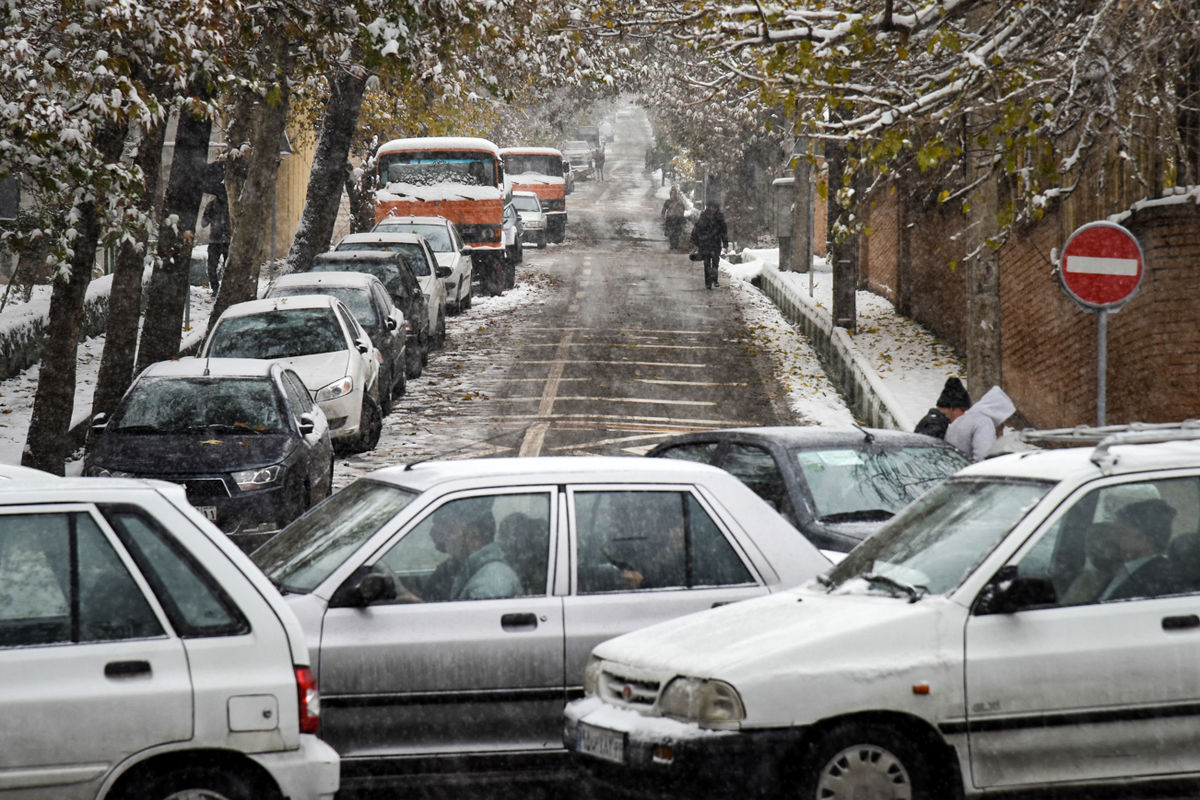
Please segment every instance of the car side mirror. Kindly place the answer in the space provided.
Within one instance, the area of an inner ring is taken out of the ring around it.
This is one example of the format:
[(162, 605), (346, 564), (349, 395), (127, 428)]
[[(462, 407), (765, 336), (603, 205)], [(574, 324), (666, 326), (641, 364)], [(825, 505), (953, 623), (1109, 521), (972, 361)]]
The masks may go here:
[(1010, 614), (1018, 611), (1055, 606), (1058, 602), (1057, 593), (1052, 581), (1047, 576), (1022, 576), (1017, 573), (1017, 568), (1011, 565), (1003, 567), (981, 591), (974, 605), (973, 613), (977, 615), (1000, 614)]
[(355, 340), (354, 344), (359, 353), (366, 354), (370, 349), (370, 344), (366, 341), (360, 337)]
[(315, 429), (315, 419), (311, 413), (306, 412), (301, 414), (299, 418), (299, 430), (302, 435), (307, 436), (313, 433)]
[(109, 420), (109, 415), (105, 412), (99, 412), (93, 416), (90, 426), (93, 431), (97, 433), (104, 431)]
[(394, 315), (389, 315), (385, 321), (385, 327), (390, 331), (395, 331), (399, 326), (398, 322)]
[(459, 251), (461, 255), (468, 256), (472, 255), (472, 249), (468, 246), (463, 246), (461, 250)]
[(348, 607), (363, 608), (378, 602), (392, 601), (397, 599), (397, 590), (394, 576), (377, 566), (363, 566), (355, 570), (351, 575), (335, 592), (330, 601), (330, 607)]
[(452, 270), (448, 267), (440, 266), (436, 268), (435, 273), (437, 277), (442, 279), (447, 278), (452, 274)]

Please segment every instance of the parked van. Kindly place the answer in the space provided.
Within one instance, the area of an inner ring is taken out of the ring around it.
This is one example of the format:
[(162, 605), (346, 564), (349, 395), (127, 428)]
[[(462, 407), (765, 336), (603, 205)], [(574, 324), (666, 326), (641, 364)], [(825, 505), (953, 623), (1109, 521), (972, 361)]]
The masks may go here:
[(969, 466), (922, 496), (830, 570), (799, 588), (695, 614), (621, 636), (595, 647), (584, 678), (585, 697), (567, 706), (563, 741), (601, 781), (618, 781), (626, 793), (654, 796), (741, 796), (931, 800), (996, 794), (1116, 788), (1129, 797), (1134, 787), (1200, 777), (1196, 732), (1200, 711), (1200, 421), (1186, 424), (1060, 431), (1060, 438), (1103, 437), (1096, 446), (1037, 450), (998, 457)]

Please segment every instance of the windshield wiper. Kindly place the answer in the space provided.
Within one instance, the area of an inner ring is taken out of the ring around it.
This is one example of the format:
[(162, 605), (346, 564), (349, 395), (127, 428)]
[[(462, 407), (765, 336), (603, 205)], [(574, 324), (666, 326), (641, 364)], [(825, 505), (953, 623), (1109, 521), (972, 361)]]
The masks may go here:
[(859, 576), (864, 580), (870, 583), (878, 583), (908, 595), (910, 604), (918, 601), (923, 597), (927, 590), (923, 587), (915, 587), (886, 575), (875, 573), (866, 573)]
[(837, 585), (834, 581), (822, 573), (816, 575), (815, 578), (820, 584), (826, 588), (827, 593), (833, 590)]
[(820, 521), (825, 522), (885, 521), (894, 516), (894, 512), (886, 509), (876, 508), (878, 509), (863, 509), (854, 511), (842, 512), (827, 515), (820, 517)]

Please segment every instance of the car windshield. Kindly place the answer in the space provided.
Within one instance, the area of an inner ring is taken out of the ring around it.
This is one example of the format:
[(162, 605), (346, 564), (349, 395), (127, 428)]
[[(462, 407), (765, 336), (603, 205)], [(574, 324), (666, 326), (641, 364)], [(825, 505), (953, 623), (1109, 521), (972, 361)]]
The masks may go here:
[(926, 594), (943, 594), (956, 588), (976, 567), (1036, 505), (1052, 486), (1052, 482), (957, 478), (940, 484), (903, 510), (872, 537), (856, 548), (826, 575), (832, 586), (841, 586), (848, 590), (886, 588), (890, 591), (899, 587), (914, 597)]
[(406, 296), (405, 290), (400, 274), (400, 267), (396, 264), (383, 261), (347, 260), (322, 259), (314, 262), (309, 272), (362, 272), (372, 275), (380, 280), (384, 285), (392, 296)]
[(513, 205), (520, 211), (540, 211), (540, 202), (537, 197), (517, 195), (513, 195)]
[(213, 332), (207, 355), (213, 357), (275, 359), (296, 357), (344, 350), (348, 347), (342, 330), (331, 307), (282, 309), (221, 319)]
[(552, 154), (505, 154), (504, 159), (505, 169), (510, 175), (526, 173), (562, 177), (562, 160), (560, 156)]
[(366, 479), (360, 479), (337, 492), (303, 516), (293, 522), (253, 553), (252, 558), (274, 583), (289, 592), (308, 593), (318, 586), (370, 537), (416, 498), (417, 494), (409, 490)]
[(367, 290), (362, 288), (333, 286), (317, 284), (307, 285), (273, 286), (267, 297), (278, 297), (316, 294), (336, 297), (352, 312), (360, 324), (366, 327), (379, 327), (380, 321)]
[(445, 226), (425, 223), (406, 223), (386, 222), (376, 226), (375, 231), (380, 232), (415, 233), (424, 236), (435, 252), (453, 252), (454, 250), (449, 231)]
[(378, 241), (368, 242), (342, 242), (337, 246), (336, 251), (374, 250), (373, 251), (385, 250), (403, 255), (418, 276), (426, 276), (430, 274), (430, 267), (427, 261), (425, 252), (418, 243)]
[(380, 174), (386, 175), (386, 183), (405, 183), (424, 186), (447, 184), (497, 186), (496, 165), (493, 157), (485, 153), (474, 151), (414, 151), (385, 153), (380, 155), (379, 164)]
[(284, 429), (284, 413), (278, 395), (269, 379), (222, 377), (218, 378), (149, 378), (135, 383), (106, 430), (133, 433), (177, 433), (214, 427), (244, 429), (259, 432), (277, 432)]
[(953, 448), (935, 447), (868, 447), (847, 447), (794, 451), (792, 457), (811, 494), (817, 517), (827, 522), (871, 521), (888, 518), (940, 481), (967, 465), (969, 461)]

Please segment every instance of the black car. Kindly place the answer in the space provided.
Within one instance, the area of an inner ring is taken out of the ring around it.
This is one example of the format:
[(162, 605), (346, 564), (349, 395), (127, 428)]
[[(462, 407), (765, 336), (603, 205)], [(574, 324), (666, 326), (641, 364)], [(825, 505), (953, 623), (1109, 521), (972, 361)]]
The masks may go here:
[(407, 258), (401, 253), (382, 250), (350, 250), (346, 251), (330, 251), (316, 255), (309, 272), (361, 272), (373, 275), (381, 281), (396, 307), (402, 311), (409, 326), (406, 345), (407, 360), (406, 376), (412, 379), (421, 376), (432, 345), (433, 332), (430, 325), (427, 299)]
[(184, 485), (189, 501), (247, 551), (332, 492), (333, 452), (327, 420), (296, 373), (272, 361), (252, 359), (188, 358), (151, 364), (139, 375), (111, 415), (97, 414), (92, 423), (93, 438), (84, 462), (84, 475), (153, 478)]
[(673, 458), (711, 464), (732, 473), (771, 505), (820, 549), (845, 553), (876, 531), (887, 519), (938, 482), (971, 462), (941, 439), (894, 430), (813, 426), (741, 428), (685, 434), (664, 441), (646, 453), (651, 457)]
[(382, 283), (374, 275), (352, 272), (329, 273), (295, 273), (279, 277), (266, 291), (263, 298), (269, 298), (310, 294), (330, 295), (338, 298), (353, 314), (381, 355), (379, 400), (382, 413), (386, 416), (391, 410), (393, 397), (404, 395), (406, 388), (407, 322), (402, 313), (393, 303)]

